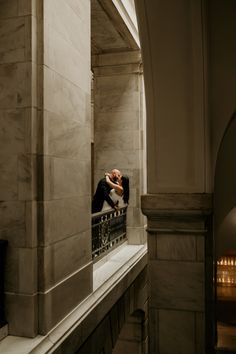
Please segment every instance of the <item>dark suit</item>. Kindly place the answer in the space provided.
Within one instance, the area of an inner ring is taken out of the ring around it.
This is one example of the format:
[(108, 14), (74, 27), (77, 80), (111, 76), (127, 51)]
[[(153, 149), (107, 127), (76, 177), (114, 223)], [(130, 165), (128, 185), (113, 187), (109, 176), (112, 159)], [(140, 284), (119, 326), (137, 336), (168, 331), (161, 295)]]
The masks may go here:
[(114, 208), (115, 205), (113, 201), (110, 197), (109, 195), (111, 188), (106, 181), (106, 178), (104, 178), (99, 181), (99, 182), (95, 193), (93, 197), (92, 204), (92, 213), (95, 213), (101, 211), (103, 206), (104, 201), (108, 201), (106, 202), (112, 207), (110, 208)]

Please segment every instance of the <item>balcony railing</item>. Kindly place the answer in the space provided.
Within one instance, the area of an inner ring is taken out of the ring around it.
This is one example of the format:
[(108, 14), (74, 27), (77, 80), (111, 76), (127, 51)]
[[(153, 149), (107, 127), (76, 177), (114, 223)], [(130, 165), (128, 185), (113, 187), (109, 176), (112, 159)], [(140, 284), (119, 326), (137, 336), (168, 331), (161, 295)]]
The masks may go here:
[(126, 240), (126, 215), (127, 207), (116, 210), (106, 211), (92, 214), (92, 258), (97, 260), (109, 252), (122, 243)]

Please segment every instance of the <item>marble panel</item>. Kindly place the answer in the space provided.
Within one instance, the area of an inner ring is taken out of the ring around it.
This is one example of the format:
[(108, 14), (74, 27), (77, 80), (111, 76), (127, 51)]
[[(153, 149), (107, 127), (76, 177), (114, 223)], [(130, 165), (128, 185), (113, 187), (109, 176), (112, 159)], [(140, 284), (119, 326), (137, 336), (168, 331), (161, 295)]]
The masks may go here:
[(157, 309), (153, 308), (149, 308), (149, 331), (153, 334), (149, 336), (150, 343), (149, 344), (150, 353), (159, 353), (159, 312)]
[(1, 111), (0, 118), (0, 148), (1, 154), (16, 154), (25, 152), (25, 133), (26, 111), (23, 109), (19, 109), (17, 110), (7, 110)]
[(40, 231), (40, 245), (48, 245), (63, 239), (69, 236), (75, 235), (87, 230), (90, 229), (91, 221), (91, 216), (90, 212), (91, 208), (90, 198), (86, 197), (68, 198), (62, 200), (46, 201), (40, 205), (40, 213), (44, 213), (44, 229)]
[(121, 134), (121, 131), (110, 131), (106, 128), (106, 134), (103, 133), (105, 132), (98, 133), (100, 132), (96, 132), (94, 142), (95, 150), (97, 150), (97, 148), (102, 151), (107, 150), (111, 148), (115, 150), (134, 150), (135, 146), (135, 137), (133, 132), (128, 130), (124, 131)]
[(6, 19), (0, 21), (0, 63), (20, 62), (25, 60), (25, 47), (26, 43), (25, 39), (25, 35), (27, 23), (23, 17)]
[(197, 253), (197, 260), (200, 261), (204, 261), (205, 259), (205, 237), (203, 236), (198, 236), (196, 237)]
[(30, 106), (31, 104), (31, 84), (30, 80), (31, 74), (31, 63), (16, 63), (18, 64), (12, 63), (14, 64), (2, 64), (0, 67), (0, 107), (5, 109), (9, 108), (10, 109), (14, 108)]
[(206, 334), (205, 327), (205, 318), (204, 313), (200, 312), (197, 312), (195, 315), (195, 335), (197, 340), (196, 341), (196, 354), (200, 354), (204, 353), (205, 347), (205, 332)]
[(98, 67), (93, 67), (93, 69), (95, 76), (114, 76), (112, 77), (128, 74), (140, 74), (141, 72), (139, 63), (130, 63), (132, 64), (122, 65), (118, 65)]
[[(81, 125), (90, 125), (91, 115), (90, 117), (91, 106), (90, 91), (87, 93), (83, 92), (80, 88), (73, 83), (67, 80), (55, 72), (46, 67), (44, 69), (44, 107), (46, 110), (69, 119), (77, 121), (81, 123)], [(87, 80), (90, 82), (90, 75)]]
[(89, 56), (90, 46), (90, 34), (89, 19), (90, 15), (89, 8), (86, 4), (86, 10), (82, 14), (80, 6), (80, 12), (76, 13), (68, 1), (56, 0), (52, 0), (46, 2), (44, 6), (44, 12), (46, 21), (50, 26), (52, 28), (60, 34), (62, 38), (68, 42), (72, 46), (82, 53), (87, 53), (87, 57)]
[(17, 166), (18, 160), (16, 155), (0, 155), (0, 168), (1, 172), (0, 177), (0, 199), (1, 201), (8, 200), (12, 201), (18, 199), (17, 173)]
[(25, 247), (26, 243), (25, 224), (25, 202), (11, 201), (9, 202), (0, 202), (0, 218), (1, 222), (0, 227), (0, 239), (8, 240), (9, 244), (13, 247)]
[(61, 282), (55, 287), (45, 293), (39, 293), (39, 334), (45, 334), (53, 327), (84, 299), (92, 290), (92, 264), (90, 263), (79, 271), (75, 273), (68, 278)]
[(156, 240), (157, 238), (157, 234), (155, 233), (149, 233), (147, 238), (148, 248), (148, 254), (149, 260), (154, 260), (156, 259), (157, 249), (157, 244)]
[(25, 110), (25, 118), (26, 122), (25, 133), (25, 150), (27, 153), (36, 154), (43, 154), (43, 146), (42, 148), (43, 142), (43, 118), (42, 111), (32, 107)]
[(128, 52), (106, 53), (92, 55), (92, 66), (96, 67), (97, 66), (101, 67), (105, 66), (109, 66), (121, 64), (123, 65), (133, 63), (141, 63), (142, 59), (140, 50), (133, 50)]
[(136, 92), (130, 93), (131, 92), (128, 93), (124, 92), (121, 96), (120, 92), (118, 93), (110, 93), (109, 95), (106, 93), (103, 94), (99, 93), (95, 94), (95, 114), (102, 112), (102, 113), (106, 112), (110, 112), (111, 114), (115, 111), (116, 112), (134, 112), (139, 110), (139, 106), (140, 94)]
[(37, 291), (37, 252), (36, 248), (31, 249), (27, 248), (14, 248), (9, 246), (7, 250), (6, 265), (5, 288), (6, 292), (22, 293), (26, 295), (34, 295)]
[(37, 303), (38, 299), (37, 295), (31, 295), (13, 294), (5, 293), (6, 309), (6, 316), (8, 320), (9, 328), (9, 334), (11, 335), (18, 336), (35, 337), (37, 334), (38, 319), (37, 316)]
[(158, 261), (150, 260), (149, 264), (151, 289), (150, 300), (150, 305), (159, 308), (164, 308), (195, 311), (202, 311), (204, 308), (204, 264), (202, 263), (167, 261)]
[(25, 220), (26, 226), (25, 224), (26, 238), (26, 247), (36, 247), (38, 243), (38, 217), (37, 202), (35, 201), (27, 201), (29, 202), (25, 202)]
[(133, 226), (129, 227), (129, 223), (126, 224), (128, 224), (127, 229), (127, 233), (128, 243), (132, 245), (136, 245), (143, 244), (145, 243), (147, 239), (146, 234), (144, 227), (144, 226), (137, 227)]
[(194, 317), (194, 313), (190, 312), (179, 311), (159, 310), (159, 349), (161, 354), (195, 354), (195, 336)]
[(161, 234), (158, 233), (156, 240), (157, 244), (156, 249), (157, 247), (157, 259), (164, 260), (175, 260), (192, 261), (196, 260), (196, 240), (194, 236), (185, 235), (181, 235)]
[(139, 164), (140, 157), (137, 151), (131, 150), (120, 150), (118, 151), (111, 148), (110, 149), (105, 151), (97, 149), (95, 152), (95, 166), (96, 170), (97, 168), (104, 171), (108, 171), (112, 170), (115, 166), (121, 170), (122, 172), (126, 169), (131, 169), (132, 167), (136, 168)]
[[(46, 65), (58, 73), (65, 78), (73, 83), (84, 91), (88, 93), (90, 92), (90, 74), (91, 70), (90, 63), (90, 48), (91, 47), (87, 46), (86, 50), (82, 51), (82, 49), (79, 50), (75, 48), (69, 43), (56, 31), (51, 27), (45, 24), (44, 26), (44, 30), (46, 34), (45, 38), (44, 47), (44, 61)], [(87, 43), (89, 43), (89, 31), (84, 35), (87, 35)], [(80, 30), (76, 28), (75, 32), (79, 32)], [(54, 5), (57, 7), (59, 5)]]
[(86, 160), (90, 159), (91, 139), (91, 130), (89, 126), (83, 126), (77, 121), (62, 117), (56, 115), (50, 112), (45, 111), (44, 130), (44, 134), (45, 144), (44, 149), (45, 153), (49, 155), (56, 156), (74, 158), (80, 158), (80, 160)]
[(66, 0), (67, 3), (76, 14), (76, 15), (84, 21), (87, 22), (90, 15), (90, 2), (85, 1), (81, 1), (79, 2), (76, 0)]
[(36, 1), (32, 0), (18, 0), (18, 12), (19, 16), (32, 15), (36, 16), (36, 4), (35, 6)]
[(65, 198), (77, 196), (90, 196), (90, 182), (91, 166), (90, 161), (85, 161), (78, 159), (69, 160), (60, 158), (52, 158), (52, 174), (46, 172), (47, 178), (51, 179), (50, 180), (51, 186), (51, 198), (56, 199)]
[(41, 271), (39, 275), (39, 288), (41, 291), (46, 290), (54, 285), (63, 279), (76, 271), (85, 264), (91, 261), (91, 236), (90, 232), (81, 232), (83, 233), (73, 236), (69, 237), (52, 245), (43, 248), (39, 248), (38, 252), (39, 254), (39, 267)]
[(37, 169), (37, 157), (34, 155), (25, 154), (21, 154), (18, 158), (18, 196), (19, 200), (36, 200), (37, 196), (37, 181), (36, 177)]
[(105, 92), (109, 95), (116, 92), (121, 95), (126, 92), (132, 92), (139, 91), (139, 81), (140, 79), (138, 75), (132, 75), (126, 74), (124, 75), (119, 75), (114, 81), (114, 76), (105, 76), (103, 77), (101, 76), (97, 78), (95, 76), (95, 87), (94, 85), (95, 92), (100, 92), (105, 93)]
[(137, 130), (139, 127), (139, 114), (141, 114), (137, 111), (131, 112), (119, 112), (115, 111), (117, 112), (112, 112), (112, 114), (109, 112), (96, 112), (96, 118), (94, 122), (95, 126), (95, 130), (96, 132), (113, 131), (125, 131), (126, 129), (132, 131)]
[(8, 18), (17, 16), (18, 12), (18, 0), (10, 0), (6, 1), (4, 0), (0, 0), (0, 10), (1, 8), (0, 14), (0, 18)]

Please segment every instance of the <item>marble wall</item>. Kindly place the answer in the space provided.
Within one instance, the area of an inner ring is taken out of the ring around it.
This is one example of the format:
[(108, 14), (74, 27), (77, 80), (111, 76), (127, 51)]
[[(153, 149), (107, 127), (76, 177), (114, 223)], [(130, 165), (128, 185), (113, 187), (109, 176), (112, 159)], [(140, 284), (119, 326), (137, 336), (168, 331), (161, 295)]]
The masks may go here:
[(191, 194), (175, 194), (163, 195), (147, 195), (142, 197), (142, 205), (143, 211), (148, 218), (148, 240), (149, 258), (148, 262), (149, 278), (149, 292), (150, 296), (149, 307), (149, 323), (150, 353), (167, 354), (197, 354), (210, 353), (213, 346), (213, 319), (212, 315), (213, 307), (213, 249), (212, 245), (211, 212), (212, 204), (211, 195)]
[[(207, 89), (206, 66), (207, 58), (205, 25), (204, 21), (205, 11), (203, 2), (181, 0), (155, 1), (136, 0), (144, 67), (145, 87), (147, 107), (147, 157), (148, 163), (147, 176), (148, 184), (147, 189), (149, 193), (199, 193), (210, 192), (212, 187), (212, 180), (210, 164), (210, 153), (209, 120), (206, 102), (207, 98)], [(166, 18), (171, 25), (166, 25)]]
[(91, 239), (90, 228), (90, 205), (91, 201), (90, 180), (90, 166), (91, 120), (90, 111), (91, 107), (90, 58), (90, 2), (85, 0), (77, 2), (71, 1), (54, 0), (44, 2), (43, 15), (43, 33), (42, 92), (43, 96), (42, 117), (42, 185), (39, 207), (39, 246), (38, 250), (39, 262), (39, 333), (46, 333), (51, 328), (81, 301), (92, 289)]
[(0, 237), (9, 241), (6, 272), (6, 309), (10, 335), (34, 336), (39, 332), (44, 334), (77, 305), (92, 289), (90, 218), (90, 150), (90, 94), (90, 1), (57, 1), (13, 0), (0, 2), (0, 80), (1, 84), (0, 103), (0, 165), (1, 169), (0, 184)]
[(128, 53), (113, 53), (93, 56), (94, 86), (94, 148), (95, 164), (94, 168), (95, 174), (95, 184), (104, 176), (104, 172), (109, 171), (114, 168), (118, 168), (123, 174), (127, 174), (130, 179), (130, 198), (128, 210), (128, 239), (130, 243), (143, 243), (145, 238), (143, 229), (144, 219), (140, 210), (140, 196), (144, 191), (145, 149), (144, 141), (145, 129), (145, 115), (143, 99), (143, 81), (140, 52), (132, 52)]
[(0, 238), (8, 240), (5, 291), (6, 289), (6, 315), (9, 326), (9, 333), (25, 336), (34, 336), (37, 332), (37, 226), (36, 213), (37, 183), (36, 179), (37, 151), (36, 127), (38, 118), (37, 113), (38, 101), (35, 77), (37, 72), (36, 43), (35, 31), (37, 26), (35, 2), (30, 0), (0, 1), (0, 4), (0, 109)]

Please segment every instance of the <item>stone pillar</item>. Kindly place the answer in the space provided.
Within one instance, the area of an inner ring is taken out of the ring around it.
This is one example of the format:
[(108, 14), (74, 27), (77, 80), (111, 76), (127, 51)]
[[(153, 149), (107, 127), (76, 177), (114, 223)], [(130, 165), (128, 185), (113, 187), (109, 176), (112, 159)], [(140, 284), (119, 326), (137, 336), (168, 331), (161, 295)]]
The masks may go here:
[(148, 220), (149, 273), (151, 294), (150, 309), (150, 325), (151, 353), (167, 354), (188, 353), (205, 353), (205, 340), (210, 338), (208, 327), (204, 331), (205, 316), (207, 311), (206, 321), (208, 326), (212, 324), (210, 316), (212, 304), (205, 289), (205, 284), (213, 285), (212, 268), (213, 264), (212, 257), (213, 247), (210, 223), (211, 207), (210, 196), (212, 183), (209, 142), (209, 122), (207, 108), (207, 67), (205, 1), (169, 0), (152, 1), (136, 0), (144, 68), (145, 87), (147, 107), (147, 194), (142, 200), (142, 209)]
[(91, 232), (91, 201), (90, 178), (91, 151), (90, 147), (91, 139), (91, 121), (90, 112), (91, 108), (90, 39), (90, 2), (86, 0), (77, 2), (52, 0), (44, 2), (42, 15), (43, 23), (42, 56), (40, 66), (43, 80), (41, 88), (43, 97), (40, 111), (42, 123), (42, 147), (40, 163), (41, 181), (39, 200), (39, 247), (38, 251), (39, 261), (39, 332), (45, 334), (62, 319), (92, 291)]
[(36, 134), (37, 130), (37, 108), (38, 104), (36, 78), (37, 74), (37, 40), (36, 36), (37, 20), (36, 2), (32, 0), (14, 0), (12, 1), (1, 1), (0, 6), (0, 80), (1, 84), (0, 97), (0, 218), (0, 239), (8, 240), (8, 250), (6, 256), (5, 291), (6, 317), (9, 324), (9, 334), (23, 336), (34, 336), (37, 332), (37, 311), (38, 307), (37, 286), (37, 227), (36, 210), (37, 188), (36, 178), (37, 144)]
[[(149, 312), (150, 334), (150, 353), (167, 354), (179, 353), (192, 354), (204, 354), (206, 345), (209, 349), (212, 342), (212, 298), (213, 276), (212, 244), (211, 229), (211, 210), (212, 206), (211, 195), (207, 194), (160, 194), (154, 195), (150, 194), (142, 197), (142, 209), (148, 220), (148, 243), (149, 257), (148, 266), (150, 286)], [(208, 342), (204, 343), (206, 338)]]
[(95, 183), (104, 176), (104, 172), (116, 168), (120, 169), (123, 174), (127, 174), (130, 179), (130, 201), (128, 209), (128, 218), (127, 227), (128, 239), (130, 243), (135, 244), (143, 243), (145, 239), (144, 230), (144, 218), (141, 213), (140, 206), (140, 195), (144, 193), (144, 179), (143, 174), (146, 166), (144, 138), (145, 132), (145, 121), (143, 81), (140, 51), (133, 51), (135, 52), (105, 54), (94, 56), (93, 61), (94, 83), (94, 121), (95, 127), (94, 131)]

